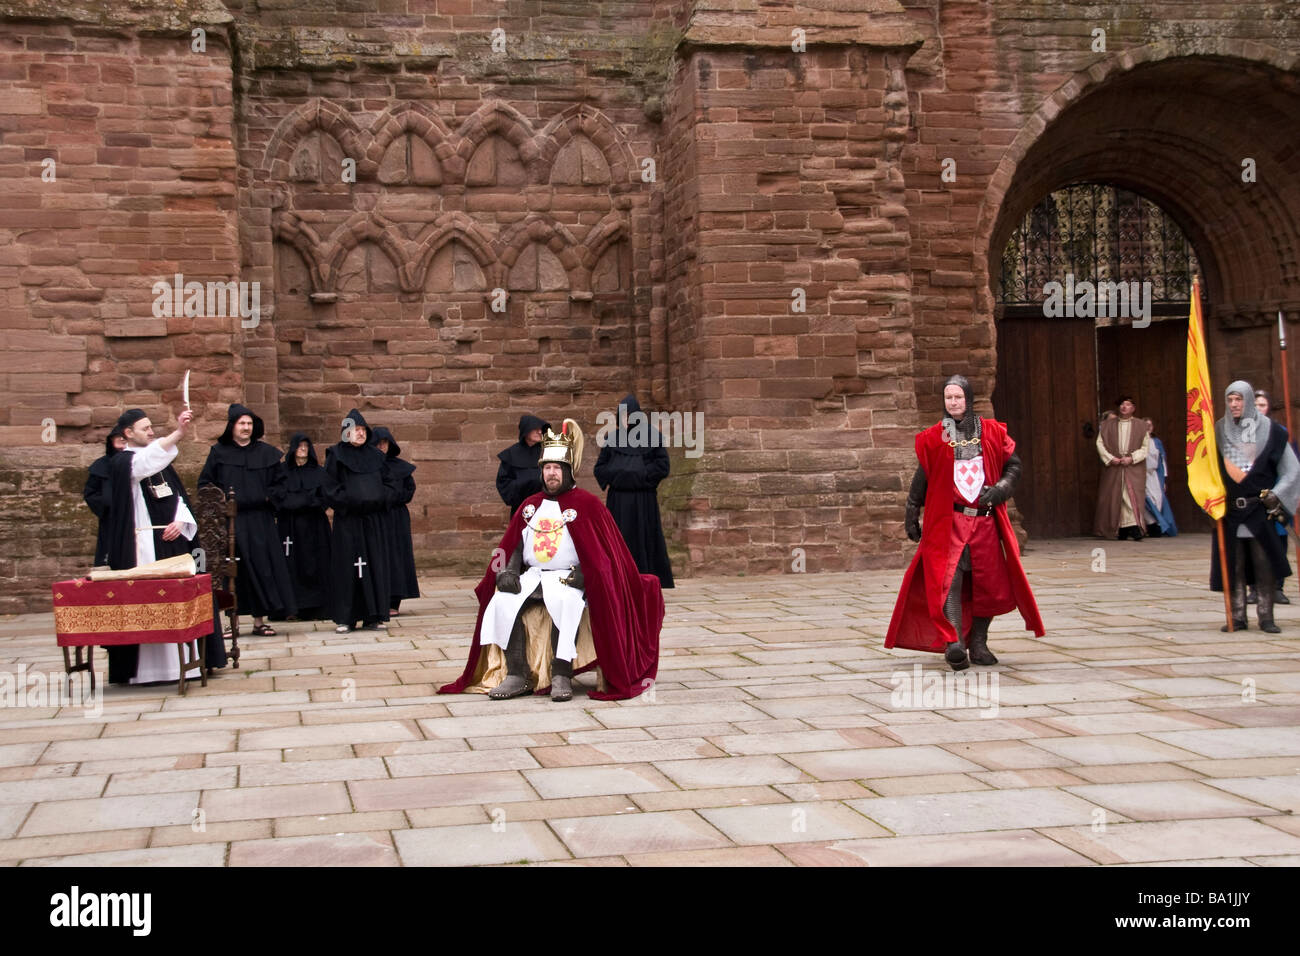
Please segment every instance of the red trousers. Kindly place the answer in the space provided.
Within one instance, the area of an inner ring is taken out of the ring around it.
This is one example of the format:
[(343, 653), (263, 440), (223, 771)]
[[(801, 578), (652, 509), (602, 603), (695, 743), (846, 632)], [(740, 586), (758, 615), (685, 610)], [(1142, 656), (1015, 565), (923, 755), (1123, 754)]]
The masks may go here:
[(951, 538), (944, 580), (951, 582), (964, 548), (969, 546), (971, 570), (963, 596), (964, 601), (970, 601), (972, 617), (992, 617), (1015, 610), (1017, 606), (995, 522), (992, 516), (974, 517), (956, 511), (953, 516)]

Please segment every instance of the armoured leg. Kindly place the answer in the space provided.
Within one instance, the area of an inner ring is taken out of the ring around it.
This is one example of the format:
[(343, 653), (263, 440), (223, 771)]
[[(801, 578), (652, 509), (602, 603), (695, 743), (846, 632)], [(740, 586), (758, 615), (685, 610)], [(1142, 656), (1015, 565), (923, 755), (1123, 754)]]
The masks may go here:
[(1281, 629), (1274, 624), (1274, 607), (1276, 584), (1274, 572), (1262, 545), (1252, 538), (1249, 542), (1257, 587), (1258, 599), (1257, 615), (1260, 629), (1268, 633), (1280, 633)]
[(573, 670), (572, 661), (563, 660), (554, 655), (558, 648), (559, 632), (557, 627), (553, 623), (551, 632), (552, 662), (551, 700), (555, 702), (564, 702), (572, 699), (572, 692), (571, 681)]
[(528, 680), (527, 655), (527, 636), (521, 611), (514, 623), (505, 653), (507, 675), (506, 679), (488, 694), (491, 699), (503, 700), (522, 696), (532, 692), (532, 687)]
[[(1235, 555), (1231, 572), (1232, 579), (1230, 584), (1225, 582), (1225, 588), (1230, 588), (1231, 611), (1234, 630), (1247, 630), (1246, 609), (1245, 565), (1247, 542), (1238, 539), (1235, 543)], [(1224, 624), (1220, 631), (1227, 631), (1228, 627)]]
[(972, 662), (979, 665), (992, 665), (998, 663), (997, 659), (987, 647), (988, 628), (992, 619), (988, 617), (977, 617), (972, 619), (972, 628), (968, 638), (969, 655)]
[(970, 667), (961, 638), (962, 630), (962, 616), (961, 607), (962, 591), (965, 573), (960, 561), (944, 605), (944, 617), (952, 624), (957, 635), (957, 640), (949, 644), (945, 651), (945, 659), (956, 672)]

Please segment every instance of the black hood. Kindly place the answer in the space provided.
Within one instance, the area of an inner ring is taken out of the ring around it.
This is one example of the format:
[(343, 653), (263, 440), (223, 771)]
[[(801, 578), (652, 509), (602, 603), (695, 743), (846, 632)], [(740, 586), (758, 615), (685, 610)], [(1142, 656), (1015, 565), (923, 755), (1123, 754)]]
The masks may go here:
[(621, 400), (615, 411), (615, 433), (607, 438), (604, 445), (623, 452), (645, 456), (660, 448), (667, 447), (662, 435), (657, 429), (651, 431), (649, 416), (643, 412), (639, 403), (634, 394), (630, 393)]
[(296, 450), (301, 442), (307, 442), (308, 448), (308, 460), (306, 465), (301, 467), (310, 468), (319, 467), (319, 461), (312, 442), (308, 435), (302, 432), (295, 432), (290, 439), (285, 456), (285, 463), (288, 468), (298, 468), (296, 457)]
[(387, 439), (389, 443), (389, 448), (386, 454), (386, 458), (393, 459), (400, 457), (401, 451), (400, 447), (390, 430), (382, 426), (376, 426), (371, 433), (369, 444), (376, 445), (381, 439)]
[[(384, 466), (385, 458), (373, 445), (370, 440), (371, 429), (358, 409), (352, 409), (343, 421), (341, 440), (329, 450), (341, 464), (356, 473), (369, 473), (381, 470)], [(368, 440), (366, 445), (358, 447), (346, 440), (349, 426), (366, 427)]]
[(264, 424), (261, 418), (254, 414), (248, 407), (238, 403), (229, 405), (228, 412), (228, 422), (225, 430), (218, 440), (220, 444), (234, 445), (233, 432), (234, 423), (242, 416), (247, 415), (251, 417), (253, 422), (253, 429), (250, 442), (258, 442), (264, 436)]
[(518, 440), (520, 444), (525, 444), (527, 435), (532, 431), (540, 428), (544, 432), (550, 428), (550, 424), (542, 419), (530, 414), (524, 414), (519, 421), (519, 435)]
[(112, 444), (115, 437), (124, 437), (124, 430), (121, 425), (117, 425), (107, 435), (105, 441), (105, 456), (112, 457), (117, 451)]
[(346, 444), (350, 444), (348, 430), (350, 426), (362, 427), (367, 430), (368, 444), (370, 437), (371, 429), (359, 410), (354, 408), (347, 415), (341, 424), (341, 428), (340, 441)]

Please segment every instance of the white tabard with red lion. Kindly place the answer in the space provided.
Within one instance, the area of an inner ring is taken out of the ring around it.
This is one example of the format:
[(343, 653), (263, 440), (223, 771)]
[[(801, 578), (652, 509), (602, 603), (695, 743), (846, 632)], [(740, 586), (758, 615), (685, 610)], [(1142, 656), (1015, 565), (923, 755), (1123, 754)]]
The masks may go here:
[(545, 497), (538, 507), (526, 506), (523, 514), (525, 525), (522, 537), (524, 570), (520, 577), (520, 592), (516, 594), (498, 591), (493, 595), (484, 615), (480, 641), (482, 645), (495, 644), (505, 650), (514, 622), (525, 601), (541, 583), (544, 604), (560, 634), (556, 658), (572, 661), (576, 655), (576, 636), (587, 601), (582, 591), (566, 586), (561, 579), (580, 563), (566, 524), (582, 519), (573, 508), (562, 513), (556, 500)]

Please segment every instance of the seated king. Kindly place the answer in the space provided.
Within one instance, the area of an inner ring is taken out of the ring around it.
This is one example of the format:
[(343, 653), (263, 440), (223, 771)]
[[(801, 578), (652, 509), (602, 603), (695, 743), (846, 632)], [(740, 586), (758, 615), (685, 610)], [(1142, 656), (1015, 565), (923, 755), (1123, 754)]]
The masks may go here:
[(574, 476), (581, 464), (583, 434), (575, 421), (566, 418), (559, 435), (547, 428), (540, 462), (543, 490), (525, 499), (515, 513), (476, 591), (479, 613), (466, 669), (458, 680), (441, 688), (440, 693), (485, 692), (493, 699), (509, 699), (548, 689), (553, 702), (572, 699), (572, 676), (596, 668), (598, 685), (588, 696), (602, 701), (640, 696), (655, 680), (664, 607), (658, 577), (640, 573), (611, 515), (599, 498), (575, 486)]

